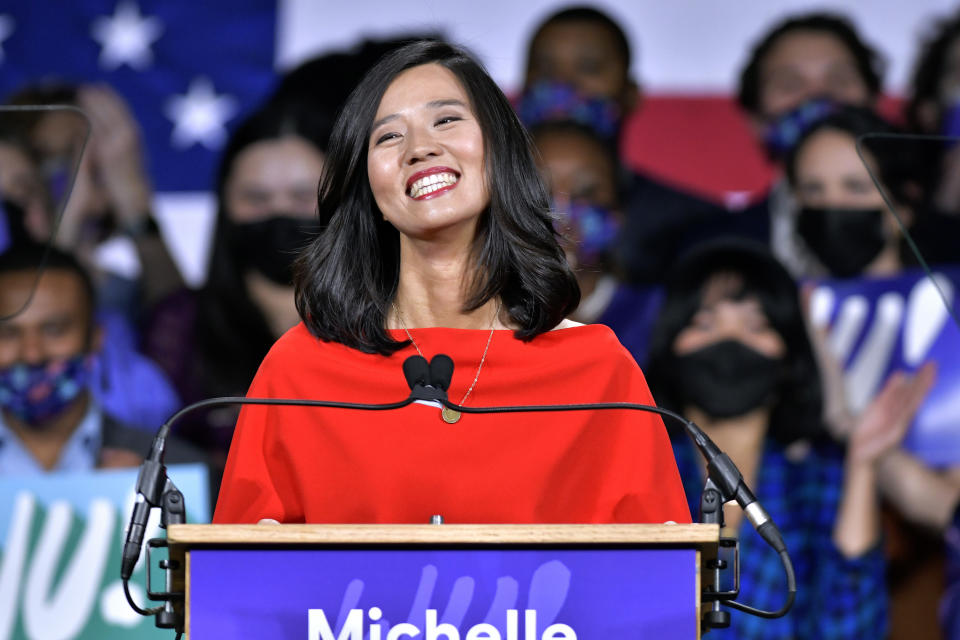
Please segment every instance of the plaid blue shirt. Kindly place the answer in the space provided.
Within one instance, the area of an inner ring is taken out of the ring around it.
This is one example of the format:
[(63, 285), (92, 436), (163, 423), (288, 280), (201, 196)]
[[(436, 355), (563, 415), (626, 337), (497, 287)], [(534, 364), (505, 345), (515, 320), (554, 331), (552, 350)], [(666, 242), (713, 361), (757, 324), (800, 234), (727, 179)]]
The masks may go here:
[(940, 616), (945, 638), (952, 640), (960, 640), (960, 505), (957, 505), (945, 536), (946, 566), (946, 588), (940, 604)]
[[(739, 640), (796, 638), (824, 640), (839, 639), (884, 638), (888, 630), (888, 601), (885, 580), (885, 562), (880, 545), (859, 557), (847, 560), (832, 542), (832, 533), (842, 489), (843, 473), (843, 451), (835, 444), (825, 442), (812, 446), (802, 459), (788, 458), (782, 446), (768, 438), (764, 449), (754, 492), (783, 534), (796, 574), (798, 595), (788, 615), (778, 619), (761, 619), (730, 608), (731, 628), (713, 630), (705, 636), (711, 640), (734, 638)], [(780, 609), (786, 596), (786, 579), (780, 558), (743, 518), (738, 532), (741, 565), (739, 602), (767, 610)], [(674, 438), (673, 446), (692, 513), (697, 518), (703, 485), (702, 460), (688, 439)], [(722, 588), (730, 588), (732, 580)]]

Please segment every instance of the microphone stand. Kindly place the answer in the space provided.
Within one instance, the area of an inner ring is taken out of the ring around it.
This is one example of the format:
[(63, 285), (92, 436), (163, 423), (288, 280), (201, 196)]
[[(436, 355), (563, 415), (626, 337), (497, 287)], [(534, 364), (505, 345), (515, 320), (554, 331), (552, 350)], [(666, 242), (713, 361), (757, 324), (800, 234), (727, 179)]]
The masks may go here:
[[(166, 468), (162, 461), (163, 453), (162, 447), (157, 453), (155, 442), (148, 457), (141, 466), (137, 482), (137, 500), (126, 535), (121, 564), (121, 577), (127, 601), (136, 612), (144, 616), (155, 616), (155, 625), (159, 628), (174, 629), (179, 639), (184, 631), (184, 591), (175, 591), (176, 574), (182, 565), (182, 559), (176, 559), (169, 555), (169, 546), (165, 538), (153, 538), (147, 541), (146, 574), (147, 597), (154, 601), (163, 601), (162, 605), (144, 610), (136, 604), (129, 589), (129, 581), (138, 559), (150, 512), (155, 508), (161, 509), (161, 527), (165, 529), (171, 524), (186, 523), (185, 502), (182, 494), (166, 473)], [(158, 547), (168, 547), (168, 558), (159, 562), (159, 567), (165, 571), (165, 589), (159, 592), (152, 591), (151, 568), (152, 564), (150, 550)]]

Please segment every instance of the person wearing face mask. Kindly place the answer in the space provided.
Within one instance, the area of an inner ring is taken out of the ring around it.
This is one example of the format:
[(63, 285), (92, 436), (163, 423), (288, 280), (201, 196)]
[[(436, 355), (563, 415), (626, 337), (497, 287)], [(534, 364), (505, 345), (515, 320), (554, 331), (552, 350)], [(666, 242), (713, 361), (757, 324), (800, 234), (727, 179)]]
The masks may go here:
[[(891, 199), (901, 222), (911, 230), (918, 206), (917, 187), (922, 178), (911, 145), (902, 140), (867, 139), (863, 144), (866, 167), (856, 153), (856, 138), (868, 133), (891, 134), (895, 129), (868, 110), (847, 107), (821, 121), (803, 136), (787, 162), (787, 174), (800, 210), (797, 220), (799, 236), (817, 260), (817, 268), (804, 275), (826, 275), (837, 278), (868, 278), (882, 282), (895, 278), (916, 263), (904, 240), (903, 231), (870, 177), (869, 167)], [(886, 520), (893, 538), (911, 541), (900, 546), (890, 559), (898, 578), (892, 585), (894, 597), (909, 603), (915, 602), (914, 594), (922, 590), (930, 595), (927, 601), (932, 603), (942, 590), (938, 577), (925, 578), (925, 567), (942, 565), (942, 546), (938, 537), (948, 529), (951, 513), (960, 493), (957, 464), (940, 469), (929, 466), (902, 447), (887, 454), (879, 470), (879, 486), (891, 509)], [(835, 380), (827, 380), (825, 387), (831, 390), (831, 427), (841, 434), (850, 418), (842, 370), (825, 344), (819, 351), (824, 371), (833, 371)], [(920, 609), (914, 604), (905, 604), (903, 618), (933, 619), (932, 608)], [(886, 363), (878, 361), (875, 366), (883, 367)], [(955, 545), (946, 548), (955, 553)]]
[[(299, 250), (314, 237), (320, 228), (314, 219), (316, 187), (324, 161), (324, 152), (330, 124), (325, 115), (300, 103), (270, 104), (248, 117), (232, 134), (224, 150), (217, 181), (218, 209), (206, 283), (198, 293), (170, 298), (158, 311), (158, 321), (146, 335), (146, 351), (166, 370), (187, 403), (215, 396), (243, 395), (271, 344), (298, 321), (293, 294), (292, 264)], [(182, 435), (209, 448), (222, 463), (236, 418), (236, 409), (229, 408), (190, 415), (180, 427)]]
[[(39, 245), (21, 244), (0, 255), (0, 474), (26, 474), (48, 471), (76, 471), (96, 468), (138, 465), (153, 442), (151, 433), (122, 424), (105, 411), (92, 390), (96, 376), (94, 360), (104, 338), (94, 319), (94, 289), (90, 278), (74, 258), (53, 248), (48, 251), (43, 273), (37, 271), (45, 248)], [(203, 461), (201, 453), (175, 440), (168, 449), (167, 463)]]
[[(517, 102), (517, 111), (524, 125), (531, 129), (544, 122), (570, 120), (590, 128), (620, 155), (619, 145), (624, 123), (642, 104), (640, 91), (631, 76), (631, 45), (623, 29), (612, 17), (594, 7), (570, 5), (547, 16), (534, 31), (528, 44), (523, 91)], [(751, 236), (764, 234), (720, 206), (674, 188), (651, 176), (624, 167), (618, 169), (618, 180), (622, 191), (621, 210), (623, 221), (612, 255), (620, 265), (622, 278), (631, 283), (645, 284), (661, 282), (678, 250), (694, 243), (701, 228), (722, 226), (726, 231)]]
[(615, 258), (615, 248), (623, 226), (621, 209), (622, 175), (615, 149), (591, 128), (571, 120), (554, 120), (534, 126), (531, 133), (537, 152), (538, 165), (551, 192), (561, 243), (580, 286), (582, 299), (572, 318), (580, 322), (608, 325), (641, 366), (645, 360), (650, 330), (660, 298), (659, 287), (626, 284)]
[[(864, 142), (864, 156), (869, 166), (864, 165), (857, 153), (857, 139), (868, 134), (893, 135), (898, 131), (868, 108), (844, 107), (812, 125), (797, 142), (784, 165), (793, 200), (797, 203), (796, 226), (798, 239), (815, 260), (800, 275), (806, 277), (827, 275), (840, 278), (895, 275), (913, 262), (904, 241), (901, 223), (908, 229), (913, 223), (917, 184), (916, 167), (910, 146), (893, 140), (869, 139)], [(882, 195), (872, 181), (872, 169), (896, 206), (896, 216), (888, 211)]]
[[(104, 335), (102, 346), (93, 362), (92, 391), (100, 404), (124, 424), (152, 431), (179, 406), (179, 400), (173, 386), (155, 363), (138, 351), (136, 332), (122, 312), (99, 305), (96, 320)], [(28, 114), (11, 119), (9, 111), (6, 118), (0, 118), (0, 252), (33, 244), (56, 242), (50, 236), (50, 222), (55, 208), (42, 182), (38, 156), (25, 141), (23, 124), (31, 120), (36, 114)], [(40, 265), (41, 253), (36, 257), (35, 266)]]
[[(672, 272), (652, 341), (648, 374), (659, 405), (681, 412), (698, 424), (738, 466), (748, 484), (782, 531), (796, 571), (798, 595), (791, 611), (783, 618), (768, 620), (732, 612), (731, 628), (710, 631), (719, 638), (847, 638), (884, 637), (887, 626), (887, 602), (876, 485), (876, 465), (902, 435), (933, 379), (929, 369), (913, 378), (895, 376), (853, 428), (845, 449), (831, 440), (822, 422), (820, 378), (800, 307), (797, 287), (785, 269), (763, 248), (735, 241), (719, 240), (691, 252)], [(740, 545), (740, 602), (770, 610), (778, 608), (784, 597), (784, 580), (776, 553), (759, 537), (733, 502), (724, 508), (726, 532), (737, 537)], [(672, 440), (692, 511), (697, 511), (704, 478), (703, 460), (682, 432)]]
[[(879, 53), (865, 41), (848, 18), (835, 13), (809, 13), (788, 16), (758, 39), (740, 73), (737, 100), (748, 119), (759, 144), (763, 145), (772, 162), (779, 165), (809, 127), (842, 105), (874, 107), (882, 88), (884, 65)], [(778, 181), (772, 187), (765, 201), (758, 205), (768, 219), (770, 245), (777, 258), (796, 276), (807, 270), (812, 259), (808, 251), (796, 238), (795, 208), (785, 181)]]

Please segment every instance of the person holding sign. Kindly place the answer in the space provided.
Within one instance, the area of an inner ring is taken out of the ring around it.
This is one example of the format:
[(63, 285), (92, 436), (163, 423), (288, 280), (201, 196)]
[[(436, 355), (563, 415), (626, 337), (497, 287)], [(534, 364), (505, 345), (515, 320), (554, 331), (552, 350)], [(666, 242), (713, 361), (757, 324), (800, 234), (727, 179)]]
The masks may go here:
[[(925, 273), (909, 269), (916, 261), (906, 244), (901, 223), (909, 228), (921, 215), (917, 152), (930, 148), (914, 141), (889, 136), (898, 131), (870, 110), (847, 107), (825, 118), (802, 136), (787, 164), (788, 177), (800, 210), (797, 226), (802, 239), (833, 279), (810, 291), (810, 316), (824, 380), (827, 424), (838, 438), (844, 439), (888, 372), (911, 365), (930, 377), (936, 362), (937, 382), (917, 414), (915, 424), (903, 446), (894, 447), (878, 460), (878, 483), (884, 497), (893, 508), (887, 521), (890, 538), (908, 541), (891, 547), (893, 596), (906, 603), (927, 602), (926, 609), (900, 607), (906, 628), (915, 619), (933, 619), (935, 597), (942, 589), (938, 575), (942, 563), (940, 535), (949, 530), (960, 495), (960, 463), (957, 459), (956, 420), (951, 409), (958, 386), (953, 344), (958, 342), (958, 329)], [(939, 267), (937, 278), (951, 278), (955, 287), (957, 270)], [(890, 211), (873, 180), (875, 176), (895, 208)], [(860, 314), (864, 326), (851, 333), (851, 318)], [(832, 323), (818, 302), (832, 301)], [(843, 332), (861, 340), (838, 340), (839, 325), (845, 325)], [(866, 166), (857, 154), (857, 139), (870, 133), (861, 143)], [(927, 335), (923, 349), (912, 348), (921, 332)], [(948, 536), (947, 551), (960, 558), (955, 545)], [(934, 294), (921, 303), (923, 287)], [(915, 597), (919, 588), (929, 597)], [(921, 526), (908, 528), (906, 522)]]
[[(695, 421), (732, 459), (782, 531), (797, 574), (797, 599), (790, 613), (776, 620), (734, 615), (730, 629), (710, 631), (719, 638), (757, 639), (790, 637), (848, 639), (885, 636), (887, 603), (876, 484), (878, 462), (900, 439), (933, 380), (929, 369), (913, 377), (893, 377), (852, 427), (845, 450), (831, 439), (823, 424), (819, 371), (801, 313), (797, 287), (784, 267), (764, 248), (743, 242), (719, 240), (696, 249), (679, 262), (666, 289), (665, 300), (653, 334), (648, 371), (657, 401)], [(767, 609), (777, 606), (782, 580), (778, 560), (737, 509), (725, 508), (726, 534), (738, 537), (741, 562), (739, 599)], [(699, 503), (703, 463), (692, 444), (679, 433), (673, 443), (692, 509)]]

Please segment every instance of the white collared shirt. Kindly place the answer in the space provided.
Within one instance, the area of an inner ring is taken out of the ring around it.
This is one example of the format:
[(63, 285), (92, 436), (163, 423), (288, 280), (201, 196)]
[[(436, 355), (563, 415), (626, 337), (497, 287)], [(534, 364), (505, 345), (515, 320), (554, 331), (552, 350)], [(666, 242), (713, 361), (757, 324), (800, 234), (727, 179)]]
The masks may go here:
[[(102, 413), (98, 405), (91, 401), (87, 410), (78, 426), (65, 444), (58, 460), (52, 471), (79, 471), (95, 469), (102, 442)], [(10, 428), (4, 420), (2, 411), (0, 411), (0, 474), (23, 474), (48, 472), (34, 458), (17, 435)]]

